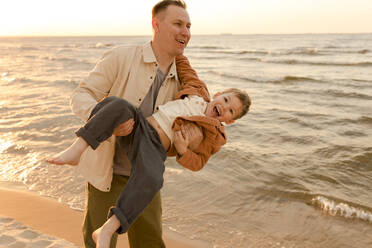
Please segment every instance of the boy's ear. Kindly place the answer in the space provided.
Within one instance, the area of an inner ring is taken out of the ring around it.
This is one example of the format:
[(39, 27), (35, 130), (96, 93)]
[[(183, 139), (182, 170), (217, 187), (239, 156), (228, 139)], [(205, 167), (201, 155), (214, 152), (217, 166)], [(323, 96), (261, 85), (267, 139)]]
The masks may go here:
[(235, 122), (235, 120), (228, 120), (230, 121), (225, 121), (226, 124), (231, 124)]

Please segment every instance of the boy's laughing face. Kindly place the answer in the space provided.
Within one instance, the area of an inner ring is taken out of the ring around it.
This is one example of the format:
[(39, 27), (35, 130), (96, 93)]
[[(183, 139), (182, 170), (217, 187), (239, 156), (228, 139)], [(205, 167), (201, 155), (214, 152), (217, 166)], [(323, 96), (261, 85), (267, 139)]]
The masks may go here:
[(226, 93), (216, 93), (213, 97), (213, 101), (209, 102), (208, 104), (205, 112), (206, 116), (207, 116), (218, 119), (221, 122), (225, 122), (223, 123), (229, 124), (233, 123), (235, 119), (239, 116), (242, 111), (243, 106), (239, 98), (232, 92), (228, 92)]

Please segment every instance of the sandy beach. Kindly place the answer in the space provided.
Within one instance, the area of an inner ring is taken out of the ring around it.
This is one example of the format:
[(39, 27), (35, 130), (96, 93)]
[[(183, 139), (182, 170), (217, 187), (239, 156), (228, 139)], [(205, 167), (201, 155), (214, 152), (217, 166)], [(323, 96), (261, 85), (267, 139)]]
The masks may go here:
[[(35, 193), (30, 192), (18, 189), (9, 189), (4, 187), (0, 187), (0, 199), (2, 199), (0, 206), (0, 248), (19, 248), (26, 247), (55, 248), (60, 247), (69, 248), (82, 247), (82, 241), (81, 226), (83, 215), (81, 211), (74, 210), (63, 204), (53, 199), (41, 196)], [(190, 243), (192, 241), (182, 240), (182, 237), (176, 237), (175, 234), (166, 233), (164, 239), (166, 243), (167, 247), (186, 248), (199, 247)], [(129, 247), (126, 235), (120, 235), (117, 247)]]

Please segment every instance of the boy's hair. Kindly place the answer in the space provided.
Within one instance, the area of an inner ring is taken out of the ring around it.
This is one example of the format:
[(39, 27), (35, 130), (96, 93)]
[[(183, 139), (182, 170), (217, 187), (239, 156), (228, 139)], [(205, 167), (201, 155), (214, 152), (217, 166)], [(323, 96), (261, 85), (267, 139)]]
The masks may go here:
[(236, 120), (246, 115), (249, 110), (251, 104), (251, 100), (249, 96), (245, 91), (235, 88), (230, 88), (223, 91), (221, 92), (224, 93), (232, 93), (236, 95), (238, 97), (242, 104), (242, 110), (240, 114), (235, 118), (234, 119)]
[(186, 3), (182, 0), (162, 0), (155, 5), (152, 10), (152, 18), (153, 18), (159, 13), (165, 10), (168, 6), (172, 5), (180, 7), (186, 9)]

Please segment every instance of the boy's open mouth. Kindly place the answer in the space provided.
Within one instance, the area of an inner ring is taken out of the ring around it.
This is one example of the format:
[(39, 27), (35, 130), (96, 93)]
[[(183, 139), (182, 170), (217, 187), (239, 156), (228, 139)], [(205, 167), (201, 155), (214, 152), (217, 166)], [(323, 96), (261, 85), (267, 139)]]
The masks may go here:
[(216, 107), (218, 106), (214, 106), (214, 112), (216, 112), (217, 116), (220, 116), (221, 114), (218, 108)]

